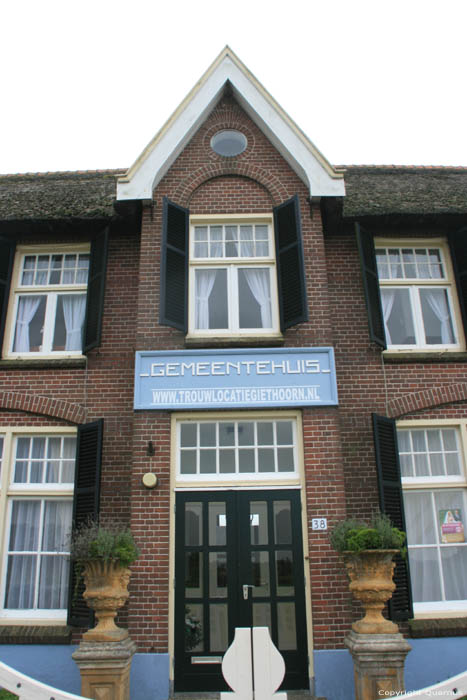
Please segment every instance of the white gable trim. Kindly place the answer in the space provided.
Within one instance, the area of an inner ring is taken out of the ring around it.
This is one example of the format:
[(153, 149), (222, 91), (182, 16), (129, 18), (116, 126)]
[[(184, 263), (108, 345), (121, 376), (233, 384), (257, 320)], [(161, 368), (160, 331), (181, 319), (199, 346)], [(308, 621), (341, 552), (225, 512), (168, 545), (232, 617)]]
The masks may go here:
[(312, 197), (345, 195), (343, 174), (336, 171), (227, 46), (195, 87), (125, 175), (117, 181), (117, 200), (152, 199), (152, 192), (220, 99), (226, 82), (230, 80), (235, 98), (246, 112), (273, 144), (308, 188)]

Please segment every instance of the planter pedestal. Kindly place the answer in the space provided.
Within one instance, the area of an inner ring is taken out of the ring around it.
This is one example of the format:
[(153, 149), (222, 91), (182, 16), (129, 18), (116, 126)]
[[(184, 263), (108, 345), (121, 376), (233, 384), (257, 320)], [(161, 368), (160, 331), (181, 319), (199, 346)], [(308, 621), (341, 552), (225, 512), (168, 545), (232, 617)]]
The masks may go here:
[(128, 637), (124, 640), (112, 642), (100, 642), (83, 640), (72, 656), (80, 670), (81, 678), (81, 694), (85, 697), (97, 700), (130, 700), (130, 686), (129, 679), (131, 662), (136, 649), (136, 644)]
[(345, 639), (345, 644), (351, 653), (354, 662), (355, 696), (356, 700), (376, 700), (383, 697), (395, 697), (404, 691), (404, 669), (405, 659), (411, 647), (400, 633), (392, 634), (378, 634), (358, 633), (353, 630), (348, 633)]

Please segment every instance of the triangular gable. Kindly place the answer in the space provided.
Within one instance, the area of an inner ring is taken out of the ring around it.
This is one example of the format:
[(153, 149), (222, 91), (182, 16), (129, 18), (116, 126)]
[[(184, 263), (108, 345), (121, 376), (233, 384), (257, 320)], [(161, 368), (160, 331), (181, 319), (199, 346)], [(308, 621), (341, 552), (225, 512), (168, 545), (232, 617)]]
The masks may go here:
[(235, 99), (281, 154), (309, 189), (311, 197), (345, 195), (343, 174), (335, 170), (325, 158), (249, 71), (227, 45), (218, 57), (170, 118), (123, 177), (119, 178), (117, 186), (117, 200), (151, 200), (153, 191), (221, 98), (226, 84), (230, 83)]

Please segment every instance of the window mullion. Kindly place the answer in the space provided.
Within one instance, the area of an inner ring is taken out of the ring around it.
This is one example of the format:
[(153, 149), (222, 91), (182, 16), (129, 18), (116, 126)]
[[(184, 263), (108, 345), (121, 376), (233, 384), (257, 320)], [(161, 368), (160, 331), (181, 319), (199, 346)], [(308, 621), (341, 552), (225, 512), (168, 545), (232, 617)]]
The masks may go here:
[(419, 287), (413, 285), (409, 288), (410, 294), (413, 320), (414, 322), (414, 327), (416, 335), (416, 346), (426, 346), (426, 339), (421, 306)]
[(441, 544), (439, 536), (439, 528), (436, 510), (435, 501), (435, 492), (431, 490), (431, 496), (433, 513), (437, 542), (437, 555), (439, 570), (441, 593), (441, 600), (444, 601), (446, 600), (445, 593), (444, 579), (442, 563), (441, 554)]
[(227, 269), (228, 279), (229, 300), (228, 307), (229, 320), (228, 321), (228, 327), (233, 331), (239, 331), (240, 327), (239, 313), (238, 284), (238, 267), (235, 265), (229, 265)]
[(56, 316), (57, 300), (58, 294), (55, 292), (51, 292), (45, 296), (47, 296), (46, 309), (44, 321), (44, 326), (42, 342), (42, 352), (46, 353), (50, 353), (52, 350), (53, 335), (55, 323), (54, 323)]

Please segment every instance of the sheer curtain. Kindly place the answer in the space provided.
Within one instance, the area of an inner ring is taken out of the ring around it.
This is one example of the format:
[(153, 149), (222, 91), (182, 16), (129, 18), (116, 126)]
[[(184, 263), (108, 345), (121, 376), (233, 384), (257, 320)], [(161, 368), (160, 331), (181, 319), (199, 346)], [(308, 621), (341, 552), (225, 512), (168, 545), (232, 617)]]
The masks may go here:
[[(35, 578), (36, 574), (38, 541), (40, 512), (41, 505), (40, 501), (18, 501), (13, 502), (12, 506), (9, 550), (6, 594), (5, 607), (16, 609), (30, 609), (34, 607)], [(21, 552), (34, 552), (34, 554), (21, 554)]]
[(253, 295), (260, 306), (261, 314), (262, 328), (272, 328), (272, 322), (269, 277), (269, 269), (261, 268), (252, 269), (245, 267), (244, 272), (246, 280)]
[(47, 552), (53, 552), (57, 554), (42, 554), (41, 559), (41, 565), (39, 586), (38, 607), (44, 609), (58, 609), (65, 608), (67, 604), (67, 588), (69, 569), (69, 558), (66, 556), (71, 525), (72, 507), (72, 502), (62, 502), (47, 501), (45, 505), (42, 551)]
[(197, 270), (195, 280), (195, 329), (209, 329), (209, 299), (215, 280), (217, 274), (217, 270)]
[(404, 503), (407, 531), (407, 538), (414, 602), (429, 602), (441, 600), (441, 580), (438, 556), (438, 551), (431, 492), (404, 492)]
[[(39, 536), (42, 504), (40, 500), (28, 501), (17, 500), (12, 503), (12, 508), (5, 607), (9, 609), (62, 609), (66, 607), (69, 562), (67, 546), (71, 525), (72, 501), (47, 501), (43, 502), (44, 512), (44, 522), (42, 543), (39, 542)], [(40, 567), (39, 576), (39, 588), (36, 602), (36, 589), (37, 567)]]
[(440, 322), (441, 326), (441, 337), (442, 343), (453, 343), (454, 339), (452, 336), (452, 332), (450, 322), (450, 314), (445, 290), (424, 290), (426, 298), (430, 307), (437, 318)]
[(392, 344), (391, 335), (389, 330), (388, 323), (393, 307), (395, 299), (396, 290), (384, 289), (381, 294), (382, 307), (383, 311), (384, 324), (385, 328), (386, 340), (388, 345)]
[(60, 298), (62, 302), (66, 331), (66, 337), (65, 350), (82, 350), (82, 329), (85, 315), (86, 295), (61, 295)]
[(14, 352), (28, 352), (30, 349), (29, 326), (39, 306), (42, 296), (32, 296), (31, 295), (19, 297), (18, 309), (16, 323), (16, 332), (15, 337)]

